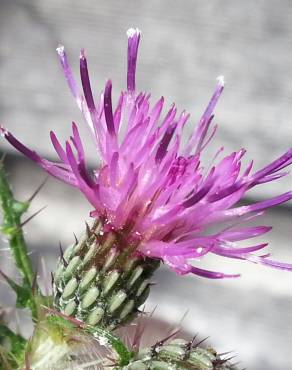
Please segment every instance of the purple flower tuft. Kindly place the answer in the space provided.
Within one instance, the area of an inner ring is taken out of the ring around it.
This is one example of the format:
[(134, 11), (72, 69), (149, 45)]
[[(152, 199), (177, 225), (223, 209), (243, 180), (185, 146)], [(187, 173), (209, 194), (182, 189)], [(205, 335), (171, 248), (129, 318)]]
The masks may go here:
[[(1, 128), (1, 135), (21, 152), (41, 166), (47, 172), (70, 185), (80, 189), (94, 208), (91, 215), (100, 219), (113, 230), (124, 233), (138, 240), (137, 253), (162, 260), (179, 274), (191, 273), (214, 279), (239, 276), (204, 270), (191, 264), (209, 253), (230, 258), (241, 259), (281, 269), (292, 270), (292, 265), (269, 260), (267, 254), (255, 255), (268, 244), (259, 244), (243, 247), (236, 243), (262, 235), (272, 228), (265, 226), (239, 226), (262, 214), (267, 209), (292, 199), (292, 191), (267, 200), (243, 206), (235, 206), (249, 190), (255, 186), (275, 180), (287, 174), (281, 171), (292, 163), (292, 148), (269, 165), (253, 173), (253, 161), (242, 172), (241, 160), (246, 151), (242, 149), (223, 158), (209, 170), (201, 166), (201, 154), (214, 136), (217, 126), (212, 124), (214, 109), (224, 88), (223, 78), (219, 77), (216, 89), (198, 124), (184, 147), (181, 140), (183, 129), (189, 117), (185, 112), (178, 114), (174, 104), (163, 115), (164, 101), (163, 97), (151, 108), (149, 94), (136, 92), (135, 76), (140, 33), (139, 29), (129, 29), (128, 37), (127, 91), (122, 92), (115, 108), (112, 102), (112, 81), (108, 81), (102, 94), (96, 102), (93, 96), (85, 52), (81, 50), (80, 61), (80, 71), (83, 93), (81, 93), (74, 78), (63, 45), (56, 49), (70, 89), (88, 125), (101, 160), (101, 167), (92, 172), (88, 169), (77, 125), (72, 123), (72, 135), (63, 148), (53, 131), (50, 138), (61, 162), (56, 163), (44, 159), (21, 143), (6, 129)], [(219, 149), (216, 158), (222, 153)]]

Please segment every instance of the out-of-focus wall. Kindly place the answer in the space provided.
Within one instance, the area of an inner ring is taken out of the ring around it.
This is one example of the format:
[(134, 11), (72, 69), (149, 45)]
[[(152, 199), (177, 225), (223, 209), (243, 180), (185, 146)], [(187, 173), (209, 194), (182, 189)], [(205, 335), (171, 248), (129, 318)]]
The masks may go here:
[[(255, 158), (256, 168), (267, 163), (291, 146), (292, 88), (292, 3), (287, 1), (186, 0), (182, 1), (156, 0), (141, 1), (57, 0), (44, 1), (30, 0), (0, 0), (0, 121), (25, 143), (51, 158), (55, 155), (49, 142), (49, 132), (52, 128), (63, 140), (70, 135), (70, 122), (74, 120), (82, 124), (82, 118), (68, 90), (57, 59), (55, 49), (59, 43), (64, 43), (77, 76), (80, 48), (85, 46), (95, 94), (101, 91), (107, 78), (112, 77), (115, 98), (125, 88), (126, 54), (126, 30), (132, 26), (139, 27), (142, 31), (137, 80), (139, 89), (151, 92), (154, 100), (164, 95), (169, 106), (174, 100), (181, 110), (185, 109), (191, 113), (191, 120), (186, 132), (190, 131), (204, 109), (215, 86), (217, 75), (225, 74), (226, 89), (216, 110), (216, 121), (220, 126), (213, 148), (213, 153), (223, 144), (227, 153), (243, 147), (248, 149), (247, 159)], [(151, 297), (150, 306), (159, 303), (156, 315), (173, 322), (189, 308), (184, 324), (192, 332), (200, 331), (201, 337), (211, 335), (210, 341), (222, 351), (234, 350), (245, 367), (254, 370), (291, 370), (290, 351), (292, 339), (292, 275), (247, 264), (224, 261), (218, 268), (218, 262), (211, 259), (210, 264), (214, 269), (243, 272), (241, 280), (222, 282), (209, 281), (193, 277), (178, 278), (168, 270), (162, 270), (156, 278), (158, 284)], [(65, 245), (72, 241), (72, 233), (81, 231), (90, 207), (79, 193), (51, 179), (34, 203), (32, 211), (46, 204), (48, 208), (26, 226), (26, 233), (36, 261), (43, 254), (50, 270), (55, 266), (60, 240)], [(271, 248), (277, 258), (292, 261), (291, 231), (291, 211), (289, 205), (270, 212), (266, 223), (275, 225), (275, 230), (263, 240), (271, 240)], [(28, 161), (12, 156), (7, 162), (13, 187), (20, 198), (28, 197), (45, 176)], [(265, 186), (252, 192), (251, 197), (259, 199), (290, 190), (291, 175), (274, 184)], [(89, 143), (88, 153), (92, 166), (98, 161)], [(1, 152), (16, 153), (0, 140)], [(0, 253), (0, 265), (9, 272), (7, 260)], [(0, 298), (5, 300), (2, 287)]]
[[(174, 100), (181, 110), (185, 109), (193, 115), (190, 122), (194, 125), (207, 103), (213, 89), (218, 75), (225, 75), (226, 89), (216, 111), (216, 121), (220, 124), (217, 145), (224, 145), (227, 151), (247, 147), (249, 151), (248, 158), (256, 158), (256, 165), (262, 165), (281, 153), (291, 144), (292, 88), (292, 47), (292, 5), (290, 1), (237, 1), (231, 0), (203, 1), (171, 1), (167, 0), (131, 1), (100, 1), (52, 0), (48, 1), (26, 0), (2, 0), (0, 16), (0, 64), (1, 68), (0, 91), (1, 120), (27, 143), (44, 153), (54, 155), (47, 138), (49, 129), (54, 129), (65, 138), (68, 134), (71, 119), (82, 120), (72, 100), (59, 67), (55, 50), (59, 42), (64, 44), (77, 74), (80, 48), (86, 47), (95, 94), (99, 93), (103, 88), (106, 78), (113, 78), (115, 95), (125, 87), (126, 45), (125, 30), (134, 25), (142, 29), (142, 39), (138, 68), (138, 88), (151, 92), (154, 98), (164, 95), (169, 106)], [(267, 188), (270, 193), (275, 193), (278, 189), (276, 185)], [(189, 124), (186, 131), (192, 130)], [(256, 194), (262, 196), (262, 190)]]

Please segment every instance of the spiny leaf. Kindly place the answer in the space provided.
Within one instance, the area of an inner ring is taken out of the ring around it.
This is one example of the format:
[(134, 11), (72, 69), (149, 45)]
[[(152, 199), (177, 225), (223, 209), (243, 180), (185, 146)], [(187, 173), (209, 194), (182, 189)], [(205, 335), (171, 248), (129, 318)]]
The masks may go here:
[[(2, 349), (2, 356), (8, 363), (13, 368), (18, 367), (23, 361), (26, 343), (26, 340), (20, 335), (15, 333), (10, 329), (6, 326), (0, 323), (0, 345)], [(1, 370), (1, 365), (0, 368)]]
[(35, 308), (35, 304), (32, 293), (32, 288), (29, 286), (21, 286), (5, 274), (0, 270), (0, 274), (2, 277), (16, 294), (16, 307), (19, 308), (31, 308), (33, 311)]

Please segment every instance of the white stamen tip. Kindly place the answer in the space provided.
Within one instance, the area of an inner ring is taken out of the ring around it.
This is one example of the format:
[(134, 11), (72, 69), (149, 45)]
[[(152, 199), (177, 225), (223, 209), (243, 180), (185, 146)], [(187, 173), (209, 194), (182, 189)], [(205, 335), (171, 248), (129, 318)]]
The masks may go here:
[(131, 28), (127, 30), (127, 37), (130, 38), (134, 37), (135, 35), (139, 36), (141, 33), (141, 31), (137, 28)]
[(80, 59), (85, 60), (86, 59), (85, 50), (84, 48), (81, 48), (80, 53)]
[(6, 138), (4, 137), (8, 136), (8, 132), (6, 128), (4, 128), (1, 124), (0, 127), (0, 137)]
[(60, 44), (59, 44), (57, 48), (56, 49), (56, 50), (59, 55), (63, 55), (65, 50), (64, 46)]
[(224, 76), (222, 75), (221, 75), (216, 78), (218, 79), (216, 79), (221, 86), (224, 86), (225, 82), (224, 80)]

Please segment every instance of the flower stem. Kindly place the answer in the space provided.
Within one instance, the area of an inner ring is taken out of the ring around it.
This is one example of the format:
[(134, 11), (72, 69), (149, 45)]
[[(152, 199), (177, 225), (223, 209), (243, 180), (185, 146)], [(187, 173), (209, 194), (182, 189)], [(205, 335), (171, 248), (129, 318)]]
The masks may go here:
[[(3, 164), (3, 159), (0, 162), (0, 201), (3, 211), (3, 223), (0, 227), (0, 231), (8, 237), (11, 252), (16, 266), (22, 277), (22, 287), (18, 286), (19, 290), (15, 293), (21, 293), (23, 297), (17, 297), (23, 301), (24, 296), (30, 296), (30, 299), (26, 299), (26, 307), (30, 307), (35, 317), (36, 311), (33, 307), (32, 309), (34, 299), (32, 299), (33, 292), (32, 288), (34, 284), (35, 274), (33, 269), (32, 262), (29, 257), (27, 248), (23, 234), (22, 228), (21, 217), (27, 210), (30, 204), (29, 202), (23, 202), (17, 201), (14, 197), (7, 179)], [(15, 285), (11, 286), (15, 291), (17, 286), (15, 282)]]

